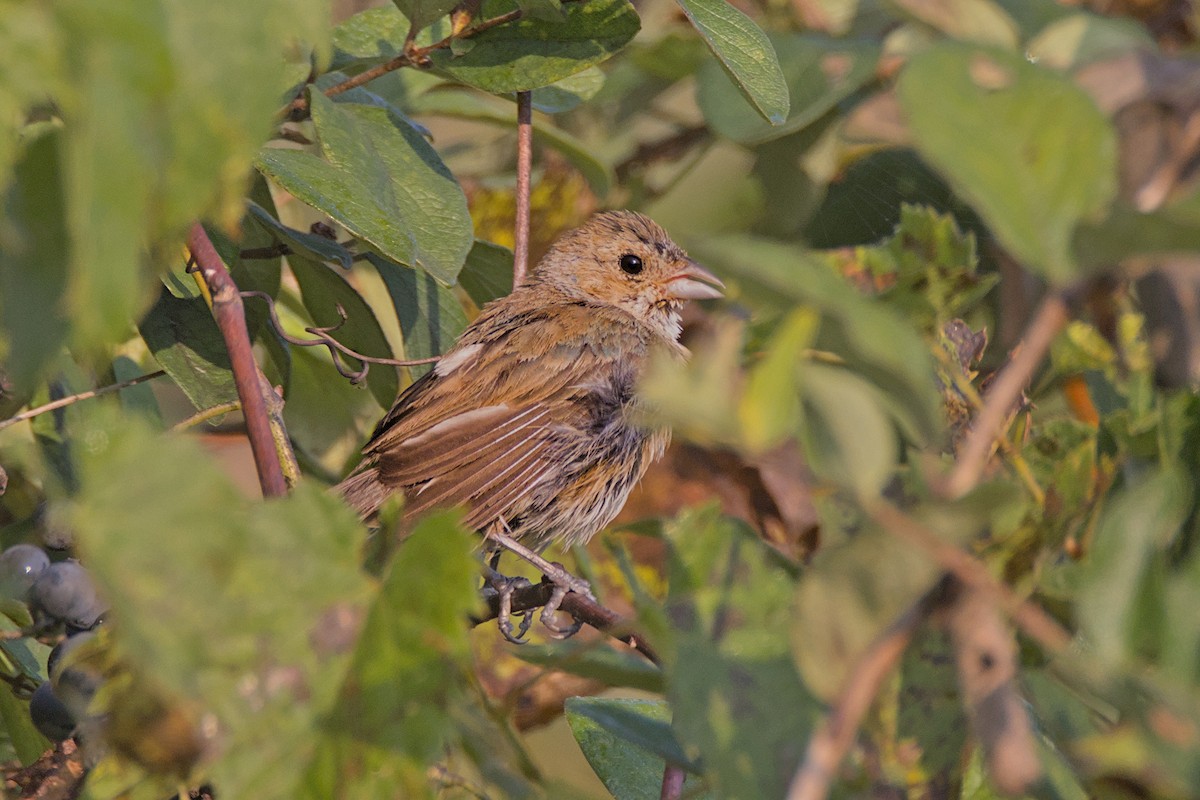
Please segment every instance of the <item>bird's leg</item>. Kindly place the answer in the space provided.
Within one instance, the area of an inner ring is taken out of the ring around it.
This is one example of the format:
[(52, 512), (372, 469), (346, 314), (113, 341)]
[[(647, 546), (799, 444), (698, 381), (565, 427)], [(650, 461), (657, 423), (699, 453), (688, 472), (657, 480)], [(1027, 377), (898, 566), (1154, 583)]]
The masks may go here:
[[(532, 585), (525, 577), (507, 577), (495, 570), (494, 566), (488, 566), (485, 579), (488, 589), (496, 593), (498, 601), (497, 623), (501, 634), (508, 641), (515, 644), (527, 644), (525, 637), (532, 623), (533, 615), (524, 611), (520, 613), (521, 621), (515, 633), (511, 619), (512, 596), (517, 590)], [(492, 564), (498, 563), (498, 553), (492, 560)]]
[(540, 617), (543, 624), (555, 638), (567, 638), (577, 632), (582, 625), (577, 622), (565, 628), (558, 626), (554, 617), (567, 593), (573, 591), (591, 600), (595, 600), (586, 581), (572, 575), (560, 564), (550, 562), (518, 542), (509, 535), (494, 528), (487, 534), (494, 542), (504, 548), (513, 552), (539, 569), (555, 587), (549, 600), (543, 608)]

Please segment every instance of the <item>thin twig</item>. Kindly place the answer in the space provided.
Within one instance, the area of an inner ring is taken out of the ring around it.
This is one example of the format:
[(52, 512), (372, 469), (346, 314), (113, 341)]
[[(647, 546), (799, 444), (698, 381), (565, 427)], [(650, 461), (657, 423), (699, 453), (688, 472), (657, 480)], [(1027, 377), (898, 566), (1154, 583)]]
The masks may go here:
[(1065, 651), (1072, 640), (1072, 635), (1040, 607), (1019, 597), (1011, 588), (993, 575), (984, 563), (946, 541), (934, 531), (896, 507), (884, 501), (878, 501), (867, 509), (869, 515), (889, 532), (915, 545), (925, 552), (943, 569), (964, 585), (979, 592), (999, 605), (1023, 632), (1051, 652), (1060, 653)]
[(241, 408), (240, 401), (234, 400), (202, 410), (172, 426), (171, 432), (181, 432), (204, 423), (237, 411)]
[(531, 91), (517, 92), (517, 162), (515, 210), (513, 286), (517, 287), (524, 282), (528, 264), (530, 229), (530, 210), (532, 155), (532, 116)]
[[(363, 85), (377, 78), (401, 68), (426, 63), (431, 53), (451, 47), (455, 40), (468, 39), (494, 27), (521, 19), (524, 13), (520, 8), (484, 21), (459, 33), (450, 35), (439, 41), (424, 47), (413, 48), (387, 61), (324, 90), (325, 95), (331, 97)], [(297, 121), (304, 118), (308, 110), (309, 100), (302, 95), (288, 105), (284, 111), (288, 118)]]
[(165, 371), (160, 370), (132, 378), (128, 380), (61, 398), (21, 413), (7, 419), (0, 421), (0, 430), (4, 429), (18, 423), (73, 404), (80, 401), (89, 399), (134, 386), (166, 375)]
[(928, 614), (934, 593), (930, 592), (908, 609), (883, 632), (857, 661), (847, 678), (830, 713), (809, 740), (805, 756), (790, 785), (787, 800), (823, 800), (827, 795), (838, 766), (853, 743), (860, 724), (885, 679), (898, 664), (920, 624)]
[(258, 368), (253, 356), (241, 294), (201, 224), (196, 221), (190, 230), (187, 241), (188, 247), (212, 298), (212, 310), (229, 353), (233, 374), (262, 491), (265, 497), (283, 496), (287, 491), (287, 487), (275, 449), (266, 400), (262, 394)]
[(942, 493), (951, 498), (961, 497), (979, 481), (998, 436), (1002, 435), (1003, 424), (1041, 363), (1053, 340), (1069, 321), (1068, 294), (1067, 290), (1057, 290), (1046, 296), (1028, 326), (1019, 348), (991, 385), (984, 400), (984, 405), (974, 422), (971, 430), (958, 450), (955, 466), (945, 483)]
[[(367, 375), (370, 363), (401, 367), (414, 366), (438, 362), (440, 356), (418, 359), (404, 360), (367, 356), (351, 349), (332, 337), (330, 332), (338, 329), (347, 319), (347, 314), (340, 304), (336, 308), (341, 320), (337, 325), (323, 327), (309, 326), (304, 330), (318, 338), (310, 340), (296, 337), (286, 333), (278, 316), (274, 300), (268, 293), (257, 291), (246, 291), (240, 293), (242, 297), (255, 297), (267, 303), (270, 321), (277, 334), (286, 341), (294, 345), (307, 347), (324, 346), (329, 350), (335, 367), (338, 372), (355, 384), (361, 382)], [(360, 360), (364, 366), (359, 370), (353, 370), (342, 362), (341, 354)]]
[(1041, 775), (1041, 761), (1038, 754), (1031, 718), (1017, 687), (1019, 649), (1011, 629), (993, 602), (980, 591), (959, 590), (948, 611), (946, 622), (954, 647), (961, 696), (975, 739), (980, 743), (984, 762), (993, 785), (1005, 796), (1022, 796)]

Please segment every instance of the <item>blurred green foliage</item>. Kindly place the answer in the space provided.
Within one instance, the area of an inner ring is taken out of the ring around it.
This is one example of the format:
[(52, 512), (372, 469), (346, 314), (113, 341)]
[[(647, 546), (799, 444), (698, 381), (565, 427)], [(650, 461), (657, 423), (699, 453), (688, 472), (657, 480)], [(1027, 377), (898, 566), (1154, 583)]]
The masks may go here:
[[(284, 420), (307, 477), (286, 500), (250, 501), (207, 450), (166, 425), (235, 400), (225, 347), (180, 245), (188, 225), (202, 219), (240, 288), (269, 296), (288, 334), (319, 326), (367, 356), (423, 358), (443, 353), (482, 304), (510, 290), (515, 90), (533, 90), (536, 243), (607, 205), (646, 210), (728, 283), (729, 302), (700, 316), (688, 364), (655, 364), (642, 389), (658, 417), (688, 439), (756, 463), (782, 451), (801, 451), (807, 469), (779, 477), (818, 509), (820, 550), (799, 564), (711, 505), (638, 530), (664, 552), (665, 590), (648, 591), (628, 562), (614, 571), (662, 665), (586, 642), (556, 643), (518, 653), (527, 662), (654, 698), (572, 698), (564, 714), (584, 756), (614, 798), (658, 797), (664, 762), (686, 768), (685, 797), (781, 798), (829, 706), (874, 638), (940, 581), (938, 565), (871, 517), (883, 497), (1057, 619), (1074, 637), (1064, 654), (1021, 636), (1020, 680), (1044, 773), (1030, 797), (1194, 798), (1200, 785), (1200, 408), (1196, 301), (1200, 215), (1179, 135), (1195, 106), (1195, 66), (1163, 54), (1148, 25), (1046, 0), (861, 1), (589, 0), (400, 0), (330, 25), (321, 0), (187, 3), (176, 0), (0, 1), (0, 416), (161, 368), (168, 378), (0, 428), (0, 543), (70, 540), (113, 609), (98, 649), (105, 677), (84, 797), (158, 798), (209, 781), (221, 797), (595, 797), (546, 776), (503, 707), (482, 691), (467, 632), (478, 589), (473, 539), (450, 514), (429, 518), (385, 565), (356, 519), (320, 485), (339, 477), (394, 394), (426, 368), (371, 367), (361, 389), (347, 385), (324, 352), (288, 345), (272, 328), (263, 298), (245, 300), (258, 362), (285, 399)], [(995, 798), (982, 748), (967, 730), (950, 639), (936, 622), (924, 626), (877, 697), (833, 795)], [(936, 487), (1040, 289), (1089, 290), (1006, 429), (986, 482), (951, 502)], [(34, 762), (46, 745), (25, 713), (29, 686), (46, 679), (47, 643), (28, 637), (29, 610), (10, 597), (0, 602), (0, 758), (8, 767)], [(1161, 303), (1129, 282), (1168, 258), (1183, 271)], [(1165, 380), (1163, 348), (1183, 353), (1185, 380)], [(376, 67), (384, 74), (346, 91), (323, 93)]]

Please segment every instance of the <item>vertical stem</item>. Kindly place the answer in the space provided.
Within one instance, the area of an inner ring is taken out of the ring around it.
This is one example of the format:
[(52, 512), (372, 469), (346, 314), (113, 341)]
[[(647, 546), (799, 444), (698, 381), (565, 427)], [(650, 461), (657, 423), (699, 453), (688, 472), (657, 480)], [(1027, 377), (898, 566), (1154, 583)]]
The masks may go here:
[(527, 270), (528, 260), (530, 225), (530, 196), (531, 190), (530, 179), (532, 167), (532, 118), (531, 91), (517, 92), (518, 124), (516, 206), (514, 241), (514, 288), (524, 282)]
[(667, 764), (664, 771), (660, 796), (660, 800), (680, 800), (686, 775), (685, 771), (680, 767), (671, 764)]
[(230, 356), (233, 374), (263, 495), (269, 497), (286, 495), (287, 487), (277, 456), (268, 415), (267, 404), (262, 392), (257, 365), (254, 361), (241, 297), (232, 278), (201, 224), (193, 223), (186, 243), (212, 296), (212, 310)]

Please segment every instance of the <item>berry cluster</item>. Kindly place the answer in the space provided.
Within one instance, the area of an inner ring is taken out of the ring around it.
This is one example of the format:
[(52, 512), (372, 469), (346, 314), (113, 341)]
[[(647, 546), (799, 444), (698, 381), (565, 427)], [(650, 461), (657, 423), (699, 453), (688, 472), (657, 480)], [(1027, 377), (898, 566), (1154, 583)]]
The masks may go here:
[(79, 723), (86, 718), (88, 706), (99, 685), (99, 676), (85, 666), (75, 664), (67, 655), (94, 637), (96, 628), (102, 624), (107, 608), (86, 571), (76, 560), (52, 562), (44, 550), (29, 544), (17, 544), (0, 553), (0, 598), (23, 602), (28, 608), (32, 621), (31, 633), (41, 636), (65, 632), (65, 636), (49, 654), (47, 667), (48, 681), (41, 684), (31, 695), (29, 708), (33, 724), (46, 737), (57, 742), (70, 737)]

